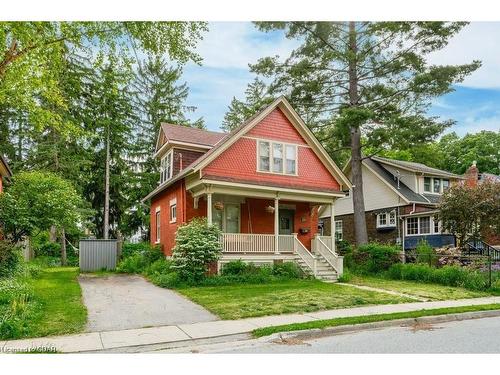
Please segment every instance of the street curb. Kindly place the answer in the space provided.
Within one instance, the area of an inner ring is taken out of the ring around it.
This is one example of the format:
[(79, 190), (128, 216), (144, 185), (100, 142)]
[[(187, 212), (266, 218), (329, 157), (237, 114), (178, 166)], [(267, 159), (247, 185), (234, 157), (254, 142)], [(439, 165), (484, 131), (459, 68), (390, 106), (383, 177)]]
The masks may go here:
[(416, 318), (407, 318), (385, 321), (331, 327), (322, 329), (318, 328), (307, 330), (302, 330), (277, 333), (268, 336), (260, 337), (269, 341), (277, 339), (285, 339), (289, 338), (308, 339), (320, 338), (326, 336), (330, 336), (338, 334), (349, 333), (382, 328), (398, 326), (406, 326), (417, 323), (440, 323), (476, 319), (494, 317), (500, 317), (500, 310), (489, 310), (483, 311), (459, 313), (430, 316), (424, 316)]

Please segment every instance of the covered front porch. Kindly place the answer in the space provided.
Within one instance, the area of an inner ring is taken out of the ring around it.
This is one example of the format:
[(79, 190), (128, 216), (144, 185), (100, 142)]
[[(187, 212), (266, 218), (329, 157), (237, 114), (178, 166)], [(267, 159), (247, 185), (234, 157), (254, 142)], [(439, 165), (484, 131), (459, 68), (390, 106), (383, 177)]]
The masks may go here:
[[(206, 206), (206, 215), (208, 223), (218, 225), (222, 232), (221, 237), (224, 258), (233, 258), (241, 256), (276, 259), (285, 259), (292, 258), (300, 253), (306, 252), (311, 253), (318, 233), (318, 210), (320, 206), (327, 206), (333, 218), (334, 215), (334, 201), (337, 197), (336, 193), (287, 189), (213, 181), (209, 183), (199, 183), (189, 187), (196, 207), (200, 205)], [(335, 244), (330, 237), (325, 237), (323, 242), (328, 242), (331, 250), (335, 253)], [(336, 232), (332, 227), (332, 233)]]

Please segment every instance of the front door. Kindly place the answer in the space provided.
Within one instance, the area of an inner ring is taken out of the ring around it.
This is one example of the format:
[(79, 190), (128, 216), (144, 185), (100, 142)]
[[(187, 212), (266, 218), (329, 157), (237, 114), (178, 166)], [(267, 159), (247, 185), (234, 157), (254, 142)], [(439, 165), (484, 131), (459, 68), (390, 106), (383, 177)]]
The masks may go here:
[(284, 235), (290, 235), (293, 233), (294, 225), (294, 211), (292, 210), (284, 209), (280, 209), (279, 212), (279, 234)]

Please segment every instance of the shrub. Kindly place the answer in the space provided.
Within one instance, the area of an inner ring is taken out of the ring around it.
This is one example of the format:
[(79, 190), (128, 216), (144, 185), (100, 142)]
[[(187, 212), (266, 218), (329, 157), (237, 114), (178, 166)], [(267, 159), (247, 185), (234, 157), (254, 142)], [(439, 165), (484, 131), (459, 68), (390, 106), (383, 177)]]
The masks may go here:
[(249, 265), (241, 260), (235, 260), (237, 261), (232, 261), (227, 263), (223, 265), (221, 272), (222, 275), (240, 275), (246, 273), (248, 266)]
[(347, 283), (348, 282), (352, 279), (352, 275), (349, 270), (348, 268), (344, 267), (343, 273), (338, 279), (339, 282)]
[(336, 250), (339, 255), (344, 257), (344, 267), (352, 267), (353, 265), (353, 249), (350, 243), (344, 240), (341, 240), (336, 242)]
[(295, 263), (291, 262), (286, 262), (282, 263), (276, 263), (273, 265), (272, 274), (275, 276), (283, 278), (295, 279), (303, 277), (303, 273), (299, 266)]
[(198, 281), (204, 278), (207, 271), (209, 264), (215, 262), (219, 259), (222, 249), (219, 239), (220, 235), (220, 231), (218, 227), (214, 225), (208, 225), (205, 218), (195, 218), (190, 222), (179, 227), (176, 234), (176, 244), (173, 250), (173, 268), (177, 270), (182, 280), (189, 280)]
[(34, 249), (35, 251), (35, 256), (60, 257), (61, 255), (61, 246), (59, 243), (53, 242), (44, 242)]
[(168, 272), (170, 273), (159, 273), (148, 276), (149, 278), (154, 284), (164, 288), (173, 288), (177, 287), (181, 285), (181, 280), (178, 272), (172, 271)]
[(358, 272), (365, 273), (379, 273), (387, 270), (394, 264), (400, 262), (400, 256), (401, 250), (399, 246), (393, 245), (384, 245), (377, 243), (370, 243), (365, 245), (359, 246), (353, 254), (353, 266)]
[(483, 290), (487, 289), (486, 276), (477, 271), (471, 270), (457, 266), (445, 266), (441, 268), (434, 268), (424, 264), (395, 264), (387, 271), (387, 276), (393, 279), (406, 280), (410, 280), (427, 283), (435, 283), (447, 286), (463, 287), (472, 290)]
[(415, 249), (416, 255), (416, 259), (418, 263), (423, 263), (431, 265), (435, 265), (437, 264), (437, 260), (436, 253), (432, 246), (429, 245), (427, 241), (423, 240), (420, 240)]
[(139, 254), (134, 254), (122, 260), (117, 266), (116, 271), (120, 273), (142, 273), (148, 265), (143, 255)]
[(169, 260), (165, 259), (159, 259), (149, 265), (145, 268), (144, 273), (149, 276), (150, 275), (162, 275), (167, 274), (173, 272), (171, 267), (173, 263)]
[(0, 278), (6, 277), (12, 275), (16, 270), (22, 261), (21, 256), (17, 247), (9, 241), (5, 240), (0, 240)]

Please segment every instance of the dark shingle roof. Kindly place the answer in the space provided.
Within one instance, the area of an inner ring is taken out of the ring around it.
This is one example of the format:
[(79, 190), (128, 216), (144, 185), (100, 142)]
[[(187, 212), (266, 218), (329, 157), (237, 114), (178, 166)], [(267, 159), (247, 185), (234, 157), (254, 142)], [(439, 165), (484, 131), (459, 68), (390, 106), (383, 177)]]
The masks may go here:
[(163, 123), (162, 122), (161, 126), (166, 137), (170, 141), (176, 141), (181, 142), (198, 144), (206, 146), (212, 146), (212, 147), (216, 144), (222, 139), (227, 136), (227, 133), (223, 133), (219, 132), (209, 131), (202, 129), (188, 127), (186, 126)]
[(390, 185), (395, 189), (409, 201), (412, 203), (421, 203), (428, 204), (429, 202), (426, 198), (410, 189), (410, 188), (401, 181), (399, 183), (399, 188), (398, 185), (397, 179), (378, 162), (372, 158), (368, 158), (363, 161), (367, 166), (373, 170)]
[(450, 172), (430, 167), (420, 163), (399, 160), (386, 158), (377, 156), (374, 156), (370, 158), (383, 164), (385, 163), (394, 165), (406, 169), (416, 172), (433, 175), (444, 176), (461, 179), (463, 177)]

